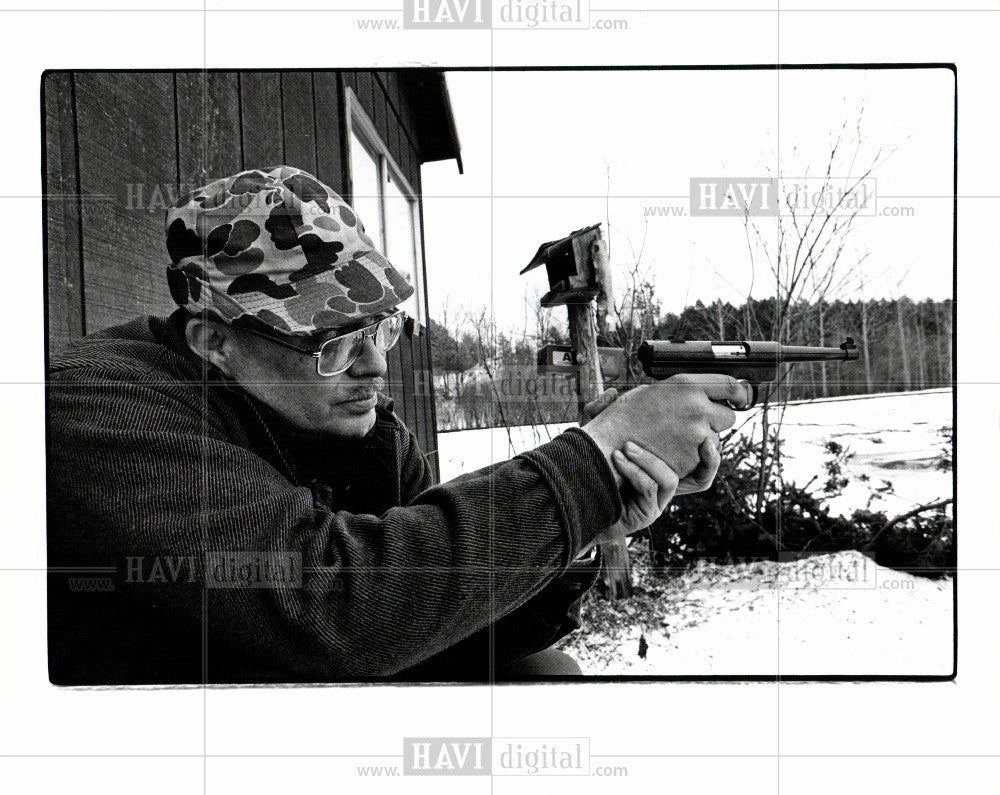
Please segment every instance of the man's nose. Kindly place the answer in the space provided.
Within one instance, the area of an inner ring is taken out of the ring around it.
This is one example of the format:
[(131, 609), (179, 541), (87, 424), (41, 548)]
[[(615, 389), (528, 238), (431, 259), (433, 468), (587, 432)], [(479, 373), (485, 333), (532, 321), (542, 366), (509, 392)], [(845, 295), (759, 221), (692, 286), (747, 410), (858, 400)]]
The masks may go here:
[(378, 350), (371, 337), (366, 337), (363, 344), (362, 352), (349, 369), (349, 375), (359, 378), (383, 377), (387, 372), (387, 362), (384, 354)]

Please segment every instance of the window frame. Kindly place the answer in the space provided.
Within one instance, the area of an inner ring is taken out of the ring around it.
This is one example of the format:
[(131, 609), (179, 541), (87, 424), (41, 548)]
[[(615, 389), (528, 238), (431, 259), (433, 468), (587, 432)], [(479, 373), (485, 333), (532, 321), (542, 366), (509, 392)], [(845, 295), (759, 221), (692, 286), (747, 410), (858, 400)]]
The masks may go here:
[(348, 86), (345, 93), (346, 125), (346, 145), (347, 149), (346, 166), (351, 188), (351, 201), (354, 201), (353, 149), (354, 145), (352, 138), (357, 137), (369, 156), (376, 155), (379, 180), (379, 194), (377, 198), (379, 209), (379, 237), (384, 255), (387, 243), (386, 226), (386, 187), (390, 175), (395, 181), (405, 199), (409, 201), (413, 209), (412, 241), (414, 254), (413, 273), (417, 315), (414, 320), (418, 327), (427, 328), (422, 231), (422, 209), (420, 199), (402, 172), (371, 119), (362, 106), (354, 90)]

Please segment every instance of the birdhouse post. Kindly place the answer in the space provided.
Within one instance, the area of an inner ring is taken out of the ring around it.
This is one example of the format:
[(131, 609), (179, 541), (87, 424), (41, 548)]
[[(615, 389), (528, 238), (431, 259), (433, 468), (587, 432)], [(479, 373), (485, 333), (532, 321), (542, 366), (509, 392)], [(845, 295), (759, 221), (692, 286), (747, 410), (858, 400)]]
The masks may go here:
[[(563, 304), (567, 306), (570, 338), (577, 374), (576, 387), (579, 419), (584, 420), (583, 409), (586, 404), (596, 399), (604, 390), (598, 346), (598, 330), (607, 337), (607, 310), (612, 293), (608, 252), (599, 223), (571, 233), (565, 238), (543, 244), (529, 264), (522, 270), (522, 274), (544, 264), (548, 275), (550, 290), (540, 300), (541, 306), (548, 308)], [(611, 599), (633, 595), (627, 546), (624, 539), (601, 544), (602, 560), (600, 580), (602, 592)]]

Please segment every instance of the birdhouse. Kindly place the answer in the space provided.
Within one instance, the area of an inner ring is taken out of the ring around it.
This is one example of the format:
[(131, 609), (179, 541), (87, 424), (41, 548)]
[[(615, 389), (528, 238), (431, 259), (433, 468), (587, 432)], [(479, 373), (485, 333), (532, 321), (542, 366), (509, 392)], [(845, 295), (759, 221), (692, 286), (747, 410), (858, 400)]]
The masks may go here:
[(544, 264), (547, 272), (550, 289), (540, 300), (542, 307), (548, 307), (563, 304), (586, 303), (595, 298), (602, 292), (602, 285), (598, 269), (602, 267), (602, 253), (604, 245), (599, 223), (573, 232), (564, 238), (542, 244), (532, 260), (520, 273), (524, 274)]

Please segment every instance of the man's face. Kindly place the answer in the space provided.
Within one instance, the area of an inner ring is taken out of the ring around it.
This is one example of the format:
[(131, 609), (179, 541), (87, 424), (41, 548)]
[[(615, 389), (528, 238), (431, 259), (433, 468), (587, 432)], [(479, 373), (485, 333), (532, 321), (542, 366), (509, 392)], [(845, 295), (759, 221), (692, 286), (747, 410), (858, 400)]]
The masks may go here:
[[(342, 437), (361, 438), (375, 425), (376, 391), (382, 388), (387, 367), (385, 355), (377, 349), (371, 337), (366, 337), (360, 356), (345, 372), (331, 376), (320, 376), (317, 372), (315, 358), (306, 353), (301, 353), (243, 330), (228, 327), (225, 348), (228, 373), (244, 390), (276, 412), (297, 430)], [(361, 324), (371, 324), (383, 316), (374, 316), (363, 320)]]

